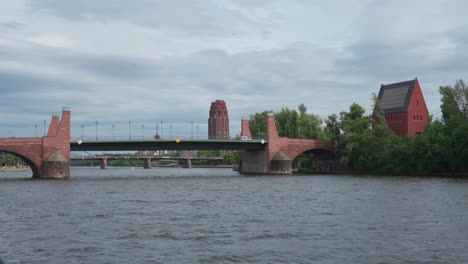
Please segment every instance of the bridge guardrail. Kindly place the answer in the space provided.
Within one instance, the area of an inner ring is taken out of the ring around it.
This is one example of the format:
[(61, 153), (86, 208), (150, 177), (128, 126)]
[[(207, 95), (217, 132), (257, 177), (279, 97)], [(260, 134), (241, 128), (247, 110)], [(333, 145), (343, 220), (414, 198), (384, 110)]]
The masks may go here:
[(211, 137), (203, 136), (205, 137), (197, 136), (199, 137), (193, 136), (166, 136), (162, 137), (148, 136), (141, 137), (135, 136), (137, 137), (121, 136), (101, 136), (95, 137), (89, 136), (91, 137), (72, 137), (71, 142), (90, 142), (88, 143), (95, 142), (113, 142), (111, 141), (119, 142), (126, 141), (124, 142), (133, 141), (155, 141), (153, 142), (162, 141), (176, 141), (178, 138), (181, 142), (184, 141), (200, 141), (215, 140), (238, 141), (260, 141), (263, 139), (258, 139), (243, 137)]

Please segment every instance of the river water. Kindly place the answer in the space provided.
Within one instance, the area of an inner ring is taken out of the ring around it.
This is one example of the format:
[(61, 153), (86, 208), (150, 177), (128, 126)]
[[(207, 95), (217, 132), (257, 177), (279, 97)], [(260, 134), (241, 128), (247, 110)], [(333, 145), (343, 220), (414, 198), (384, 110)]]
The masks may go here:
[(416, 177), (354, 176), (321, 175), (317, 176), (241, 176), (229, 169), (204, 169), (154, 168), (149, 170), (124, 168), (99, 169), (73, 167), (71, 180), (31, 180), (18, 178), (31, 176), (31, 172), (0, 173), (0, 255), (8, 264), (21, 263), (61, 264), (74, 263), (329, 263), (468, 263), (468, 179)]

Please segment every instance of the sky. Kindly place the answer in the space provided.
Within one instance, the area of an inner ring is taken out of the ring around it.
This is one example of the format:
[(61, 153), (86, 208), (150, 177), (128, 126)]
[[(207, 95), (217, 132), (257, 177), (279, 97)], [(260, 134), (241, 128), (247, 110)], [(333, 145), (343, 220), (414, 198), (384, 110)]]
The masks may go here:
[(352, 103), (357, 103), (370, 111), (372, 93), (377, 93), (381, 85), (418, 78), (430, 113), (437, 118), (441, 116), (438, 86), (454, 84), (457, 79), (468, 79), (468, 23), (466, 17), (468, 1), (404, 0), (385, 1), (375, 0), (321, 1), (313, 0), (87, 0), (0, 0), (0, 137), (29, 137), (43, 134), (45, 119), (48, 126), (52, 112), (61, 112), (62, 107), (72, 107), (72, 137), (95, 137), (97, 120), (99, 137), (151, 136), (156, 132), (156, 122), (163, 121), (163, 135), (206, 137), (210, 103), (218, 99), (225, 100), (229, 111), (231, 135), (240, 134), (240, 117), (267, 110), (280, 111), (283, 107), (296, 108), (302, 102), (308, 107), (308, 112), (324, 117), (347, 110)]

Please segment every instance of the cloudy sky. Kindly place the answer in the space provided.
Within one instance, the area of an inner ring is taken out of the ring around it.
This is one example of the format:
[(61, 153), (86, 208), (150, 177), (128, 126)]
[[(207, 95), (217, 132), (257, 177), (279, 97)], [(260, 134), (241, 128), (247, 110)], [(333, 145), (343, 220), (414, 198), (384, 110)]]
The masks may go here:
[(459, 78), (468, 79), (468, 25), (466, 17), (467, 1), (404, 0), (384, 1), (360, 0), (336, 1), (301, 0), (108, 0), (0, 0), (0, 137), (33, 135), (43, 133), (43, 120), (49, 121), (52, 112), (61, 111), (62, 106), (70, 106), (72, 110), (73, 136), (79, 138), (83, 124), (85, 136), (94, 136), (96, 120), (100, 136), (111, 135), (114, 123), (116, 136), (128, 136), (128, 121), (132, 121), (132, 134), (141, 136), (141, 124), (145, 137), (154, 134), (156, 120), (164, 120), (164, 134), (169, 134), (169, 125), (173, 125), (173, 135), (190, 135), (192, 121), (199, 126), (199, 136), (206, 136), (208, 112), (211, 100), (222, 99), (227, 102), (231, 123), (231, 134), (239, 134), (241, 116), (270, 109), (279, 110), (284, 107), (294, 108), (305, 102), (310, 112), (324, 117), (347, 109), (354, 101), (369, 109), (371, 92), (377, 93), (381, 83), (389, 83), (419, 78), (430, 113), (440, 118), (440, 98), (437, 91), (439, 86), (452, 84)]

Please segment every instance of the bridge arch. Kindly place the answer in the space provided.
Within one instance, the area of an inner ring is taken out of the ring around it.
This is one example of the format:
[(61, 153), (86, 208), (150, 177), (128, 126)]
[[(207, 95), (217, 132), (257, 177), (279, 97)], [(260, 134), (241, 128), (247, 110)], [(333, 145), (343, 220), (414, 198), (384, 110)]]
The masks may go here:
[(304, 153), (310, 156), (313, 156), (318, 159), (325, 160), (331, 160), (336, 158), (336, 154), (334, 151), (324, 148), (311, 148), (307, 149), (304, 149), (304, 150), (293, 153), (290, 157), (291, 160), (295, 160), (298, 156)]
[(32, 177), (35, 178), (40, 177), (41, 173), (40, 165), (38, 164), (26, 155), (23, 153), (18, 152), (4, 149), (0, 148), (0, 152), (5, 152), (3, 153), (11, 154), (22, 159), (31, 169), (32, 173)]

